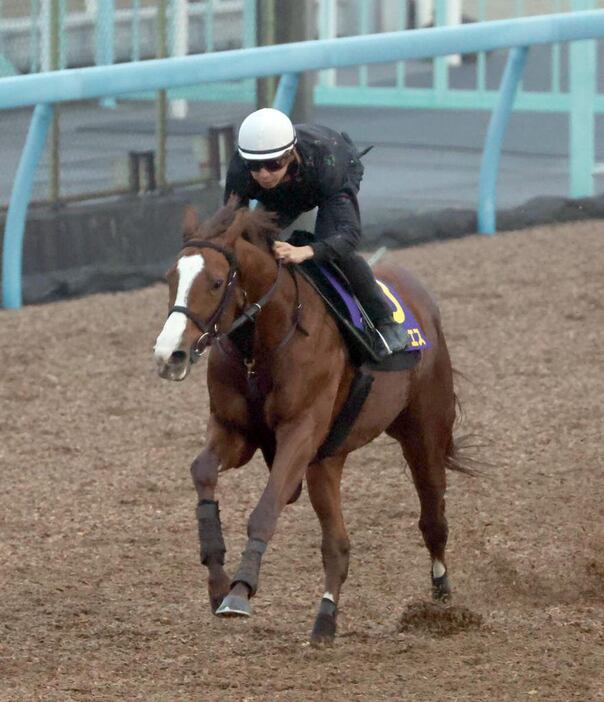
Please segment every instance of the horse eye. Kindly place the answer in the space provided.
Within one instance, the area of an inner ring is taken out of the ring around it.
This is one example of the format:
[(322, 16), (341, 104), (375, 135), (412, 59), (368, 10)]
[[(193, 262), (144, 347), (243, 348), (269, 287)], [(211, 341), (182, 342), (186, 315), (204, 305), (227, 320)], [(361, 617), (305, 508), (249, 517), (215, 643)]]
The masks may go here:
[(223, 285), (224, 281), (221, 279), (216, 279), (218, 280), (214, 280), (211, 287), (212, 290), (217, 290)]

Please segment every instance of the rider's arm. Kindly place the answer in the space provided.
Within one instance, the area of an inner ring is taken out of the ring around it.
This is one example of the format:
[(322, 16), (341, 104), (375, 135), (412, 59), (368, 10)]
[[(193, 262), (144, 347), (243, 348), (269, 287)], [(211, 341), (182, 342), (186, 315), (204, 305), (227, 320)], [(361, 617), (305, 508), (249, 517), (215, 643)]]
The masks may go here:
[(348, 139), (338, 135), (333, 138), (323, 140), (320, 157), (316, 159), (317, 166), (316, 173), (320, 196), (315, 227), (314, 260), (318, 263), (322, 263), (332, 258), (346, 257), (356, 249), (361, 238), (361, 223), (357, 195), (363, 173), (363, 167), (354, 148)]
[(312, 245), (314, 255), (313, 259), (319, 264), (333, 258), (345, 257), (357, 248), (361, 235), (361, 229), (358, 205), (355, 192), (349, 187), (345, 187), (321, 203), (318, 209), (315, 227), (315, 241)]

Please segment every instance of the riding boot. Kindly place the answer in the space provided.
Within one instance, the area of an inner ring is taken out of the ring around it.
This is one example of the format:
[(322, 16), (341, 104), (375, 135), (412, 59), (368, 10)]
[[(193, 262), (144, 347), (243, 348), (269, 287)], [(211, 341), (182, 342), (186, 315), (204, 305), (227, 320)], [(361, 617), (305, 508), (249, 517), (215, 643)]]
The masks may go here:
[(371, 269), (366, 260), (354, 253), (348, 256), (338, 259), (337, 263), (347, 277), (357, 297), (370, 318), (376, 326), (382, 343), (378, 353), (385, 356), (404, 350), (410, 342), (409, 335), (402, 325), (393, 321), (391, 310), (386, 299), (378, 285)]
[(380, 336), (384, 346), (380, 351), (382, 356), (387, 356), (404, 350), (410, 344), (410, 338), (408, 332), (403, 325), (393, 321), (392, 318), (387, 318), (376, 324), (376, 328)]

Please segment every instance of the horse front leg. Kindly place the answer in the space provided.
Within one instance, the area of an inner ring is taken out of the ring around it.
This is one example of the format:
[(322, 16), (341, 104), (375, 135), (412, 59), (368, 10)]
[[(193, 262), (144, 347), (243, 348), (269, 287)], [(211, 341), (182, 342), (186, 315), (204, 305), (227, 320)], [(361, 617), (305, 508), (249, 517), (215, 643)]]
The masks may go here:
[(278, 427), (276, 432), (277, 448), (273, 464), (266, 487), (257, 505), (251, 514), (248, 523), (248, 540), (237, 571), (233, 579), (231, 590), (216, 613), (223, 616), (249, 616), (252, 611), (248, 600), (256, 594), (262, 557), (275, 530), (280, 513), (293, 495), (303, 478), (308, 465), (316, 452), (316, 446), (308, 438), (313, 436), (313, 428), (317, 425), (309, 418)]
[(196, 511), (200, 549), (200, 561), (208, 570), (208, 592), (212, 611), (214, 614), (230, 589), (230, 579), (224, 569), (226, 548), (223, 536), (218, 502), (214, 499), (219, 471), (238, 466), (248, 462), (256, 449), (247, 443), (241, 435), (228, 432), (212, 421), (209, 430), (210, 437), (208, 444), (191, 464), (191, 473), (198, 497), (198, 503)]
[(345, 456), (335, 456), (309, 466), (306, 476), (309, 496), (322, 528), (322, 541), (321, 548), (325, 577), (324, 593), (320, 603), (311, 636), (311, 645), (330, 644), (335, 638), (337, 609), (341, 588), (348, 575), (350, 544), (342, 513), (340, 488)]

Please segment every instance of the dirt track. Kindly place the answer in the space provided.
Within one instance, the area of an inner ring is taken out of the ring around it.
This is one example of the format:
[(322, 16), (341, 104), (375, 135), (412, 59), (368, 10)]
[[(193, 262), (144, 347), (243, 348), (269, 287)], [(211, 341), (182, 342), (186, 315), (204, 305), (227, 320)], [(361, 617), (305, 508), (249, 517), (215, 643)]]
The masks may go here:
[[(388, 254), (414, 270), (438, 296), (455, 366), (469, 378), (458, 385), (466, 416), (462, 431), (479, 433), (485, 446), (476, 454), (493, 464), (481, 480), (451, 474), (448, 494), (449, 566), (456, 593), (448, 610), (429, 608), (429, 562), (417, 528), (418, 500), (394, 442), (383, 438), (350, 457), (345, 475), (344, 506), (353, 548), (350, 575), (343, 592), (337, 642), (332, 649), (314, 650), (306, 643), (322, 588), (319, 527), (306, 495), (286, 511), (265, 558), (260, 589), (249, 622), (217, 620), (210, 613), (198, 557), (193, 491), (188, 468), (202, 441), (207, 405), (202, 368), (180, 385), (159, 380), (150, 353), (165, 316), (166, 292), (162, 285), (131, 293), (98, 296), (0, 314), (1, 395), (0, 496), (0, 701), (101, 702), (376, 700), (435, 701), (604, 700), (604, 501), (602, 444), (604, 381), (604, 235), (601, 221), (487, 237), (475, 237)], [(231, 567), (244, 545), (246, 518), (262, 490), (266, 468), (256, 459), (247, 468), (222, 476), (219, 496)]]

